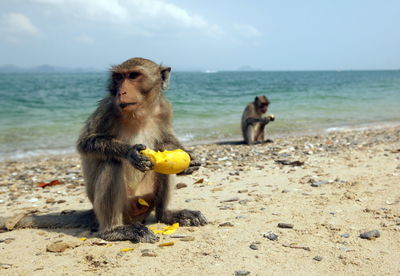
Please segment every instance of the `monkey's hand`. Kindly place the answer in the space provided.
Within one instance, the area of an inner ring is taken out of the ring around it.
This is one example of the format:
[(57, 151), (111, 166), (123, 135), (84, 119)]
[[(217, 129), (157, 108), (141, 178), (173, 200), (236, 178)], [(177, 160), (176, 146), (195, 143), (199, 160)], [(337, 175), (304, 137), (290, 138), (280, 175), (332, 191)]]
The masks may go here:
[(274, 121), (275, 120), (275, 116), (273, 114), (269, 114), (267, 117), (270, 121)]
[(145, 156), (139, 153), (146, 148), (146, 146), (142, 144), (136, 144), (129, 150), (127, 158), (133, 167), (143, 172), (153, 169), (153, 165), (148, 157)]
[(195, 171), (199, 170), (200, 166), (201, 166), (201, 162), (197, 161), (196, 162), (196, 157), (194, 156), (192, 152), (186, 151), (189, 155), (191, 160), (188, 168), (183, 171), (177, 174), (180, 175), (187, 175), (191, 174)]
[(267, 117), (267, 118), (260, 119), (260, 122), (262, 125), (266, 125), (271, 121), (270, 118)]

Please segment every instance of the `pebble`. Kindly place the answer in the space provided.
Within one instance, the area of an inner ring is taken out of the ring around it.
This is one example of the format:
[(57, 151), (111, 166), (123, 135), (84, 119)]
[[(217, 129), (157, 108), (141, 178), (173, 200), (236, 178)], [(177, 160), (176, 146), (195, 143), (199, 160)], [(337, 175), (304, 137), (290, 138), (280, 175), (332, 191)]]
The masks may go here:
[(250, 275), (250, 272), (249, 271), (245, 271), (239, 270), (241, 271), (237, 271), (233, 272), (235, 273), (235, 276), (241, 276)]
[(71, 247), (71, 245), (67, 243), (63, 242), (56, 242), (47, 246), (47, 251), (50, 252), (55, 252), (59, 253), (63, 252), (67, 249)]
[(344, 233), (340, 235), (341, 237), (345, 238), (349, 238), (350, 236), (350, 234), (346, 233)]
[(14, 265), (5, 263), (0, 263), (0, 267), (3, 269), (8, 269), (12, 267)]
[(230, 202), (239, 201), (239, 198), (237, 197), (233, 197), (235, 198), (231, 198), (226, 200), (220, 201), (220, 203)]
[(257, 245), (253, 243), (253, 245), (252, 243), (249, 247), (254, 250), (258, 250), (259, 249)]
[(145, 257), (157, 257), (157, 254), (153, 251), (149, 249), (144, 249), (142, 250), (141, 251), (142, 255), (140, 256)]
[(264, 233), (263, 236), (263, 237), (268, 239), (274, 241), (278, 240), (278, 235), (274, 234), (276, 233), (269, 232), (268, 233)]
[(0, 240), (0, 243), (4, 243), (3, 242), (6, 244), (10, 244), (13, 240), (14, 242), (15, 238), (8, 238)]
[(318, 262), (323, 260), (323, 257), (319, 256), (315, 256), (313, 259), (313, 260), (318, 261)]
[(324, 185), (330, 182), (327, 182), (329, 181), (324, 180), (320, 181), (312, 182), (311, 185), (313, 187), (321, 187), (319, 186)]
[(293, 224), (285, 223), (278, 223), (277, 227), (278, 226), (280, 228), (286, 228), (291, 229), (295, 226)]
[(188, 185), (184, 183), (177, 183), (176, 185), (176, 189), (179, 189), (186, 188)]
[(359, 235), (360, 238), (365, 239), (372, 240), (376, 238), (380, 237), (380, 232), (377, 230), (373, 230), (371, 231), (365, 232)]
[(186, 241), (184, 242), (193, 241), (195, 240), (195, 237), (191, 236), (186, 236), (188, 237), (184, 237), (179, 240), (182, 241)]
[(219, 224), (219, 227), (232, 227), (235, 225), (230, 222), (226, 222), (224, 223)]
[(172, 238), (183, 238), (187, 237), (187, 235), (179, 234), (175, 234), (170, 236)]

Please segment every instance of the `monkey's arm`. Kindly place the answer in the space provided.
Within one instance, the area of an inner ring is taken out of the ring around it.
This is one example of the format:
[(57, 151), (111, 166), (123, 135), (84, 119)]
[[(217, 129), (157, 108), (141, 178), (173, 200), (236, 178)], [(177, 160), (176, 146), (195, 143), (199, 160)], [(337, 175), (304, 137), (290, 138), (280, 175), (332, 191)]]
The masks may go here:
[(249, 117), (251, 118), (247, 118), (245, 122), (248, 125), (256, 123), (260, 123), (264, 125), (268, 124), (270, 121), (270, 119), (268, 118), (259, 118)]
[(146, 171), (152, 169), (153, 165), (148, 158), (139, 152), (147, 147), (140, 144), (132, 146), (128, 144), (122, 142), (110, 136), (103, 135), (99, 134), (92, 134), (85, 136), (82, 135), (78, 141), (77, 146), (78, 151), (82, 154), (87, 155), (97, 155), (101, 157), (123, 159), (129, 160), (132, 165), (136, 168), (142, 171)]

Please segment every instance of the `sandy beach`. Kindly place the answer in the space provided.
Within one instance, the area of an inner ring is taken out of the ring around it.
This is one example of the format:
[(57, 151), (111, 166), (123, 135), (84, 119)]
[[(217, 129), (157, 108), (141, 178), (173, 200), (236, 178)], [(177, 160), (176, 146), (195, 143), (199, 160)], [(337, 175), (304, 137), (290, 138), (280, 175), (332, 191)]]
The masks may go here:
[[(309, 136), (277, 137), (274, 142), (250, 147), (233, 142), (190, 146), (204, 166), (191, 176), (178, 176), (172, 192), (170, 208), (200, 209), (210, 222), (204, 227), (180, 227), (171, 235), (160, 235), (160, 242), (154, 244), (123, 242), (105, 242), (93, 236), (88, 229), (25, 229), (0, 232), (0, 275), (268, 275), (400, 275), (400, 127), (358, 131), (336, 132)], [(7, 217), (19, 214), (60, 212), (64, 210), (82, 210), (91, 208), (90, 201), (86, 198), (78, 155), (70, 155), (0, 163), (0, 217)], [(61, 184), (42, 188), (36, 185), (41, 182), (49, 182), (57, 179)], [(362, 239), (360, 234), (377, 229), (371, 239)], [(160, 230), (164, 225), (149, 220), (148, 225)], [(60, 249), (53, 250), (55, 244), (65, 245)], [(171, 242), (170, 246), (159, 246)]]

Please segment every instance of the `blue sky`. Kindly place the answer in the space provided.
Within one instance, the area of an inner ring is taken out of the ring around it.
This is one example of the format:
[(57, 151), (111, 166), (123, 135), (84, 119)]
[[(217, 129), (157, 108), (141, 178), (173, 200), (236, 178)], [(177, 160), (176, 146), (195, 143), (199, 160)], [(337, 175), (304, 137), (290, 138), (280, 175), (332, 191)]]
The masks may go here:
[(130, 57), (141, 56), (171, 66), (176, 70), (234, 70), (247, 66), (255, 69), (272, 70), (340, 70), (363, 69), (400, 69), (400, 1), (396, 0), (282, 0), (278, 1), (260, 0), (237, 1), (229, 0), (27, 0), (0, 0), (0, 65), (9, 64), (27, 67), (45, 64), (68, 67), (91, 67), (103, 70)]

